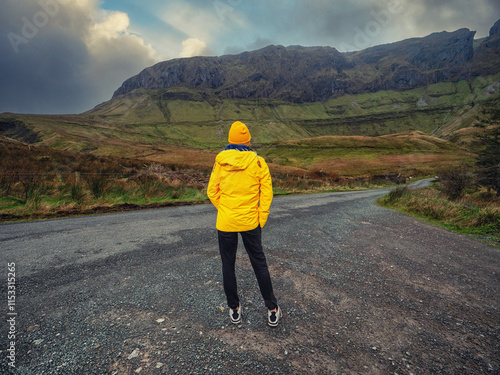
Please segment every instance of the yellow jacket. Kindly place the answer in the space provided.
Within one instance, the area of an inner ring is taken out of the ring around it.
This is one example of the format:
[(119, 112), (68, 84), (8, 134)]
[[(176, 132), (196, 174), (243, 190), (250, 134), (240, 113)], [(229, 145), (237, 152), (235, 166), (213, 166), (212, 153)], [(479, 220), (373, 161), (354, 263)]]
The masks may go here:
[(253, 230), (259, 226), (264, 227), (267, 221), (269, 210), (273, 197), (271, 176), (265, 160), (252, 151), (224, 150), (217, 155), (215, 163), (208, 186), (207, 195), (218, 211), (216, 227), (219, 231), (230, 232), (237, 232)]

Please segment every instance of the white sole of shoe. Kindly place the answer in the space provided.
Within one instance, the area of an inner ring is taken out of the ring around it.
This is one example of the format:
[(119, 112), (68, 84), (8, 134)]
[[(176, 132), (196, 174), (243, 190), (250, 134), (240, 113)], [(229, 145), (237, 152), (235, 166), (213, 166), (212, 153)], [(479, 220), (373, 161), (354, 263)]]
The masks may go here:
[(242, 321), (242, 316), (243, 310), (241, 306), (240, 305), (238, 310), (239, 312), (239, 319), (235, 320), (233, 319), (232, 312), (235, 310), (230, 309), (229, 312), (230, 319), (233, 324), (240, 324)]
[(281, 309), (278, 305), (277, 318), (278, 316), (277, 320), (274, 323), (269, 320), (269, 312), (268, 315), (268, 324), (270, 327), (274, 327), (278, 326), (279, 322), (279, 321), (283, 316), (283, 314)]

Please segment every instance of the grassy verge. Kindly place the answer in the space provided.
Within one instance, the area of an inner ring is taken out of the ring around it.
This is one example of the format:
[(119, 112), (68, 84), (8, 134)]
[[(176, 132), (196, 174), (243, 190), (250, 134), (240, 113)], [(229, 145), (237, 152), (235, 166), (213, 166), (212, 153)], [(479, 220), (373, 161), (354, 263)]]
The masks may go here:
[(93, 213), (119, 211), (145, 207), (155, 207), (202, 202), (206, 200), (205, 190), (210, 168), (191, 168), (170, 164), (153, 163), (142, 160), (106, 157), (97, 157), (93, 155), (33, 147), (14, 142), (0, 142), (0, 221), (48, 218)]
[(483, 240), (495, 246), (500, 247), (500, 198), (496, 198), (490, 195), (484, 190), (480, 190), (465, 195), (459, 200), (451, 202), (440, 190), (438, 185), (419, 190), (411, 190), (405, 187), (396, 189), (386, 196), (379, 199), (378, 203), (385, 207), (391, 208), (417, 217), (455, 232), (470, 235), (478, 239)]
[(181, 183), (175, 180), (170, 180), (153, 177), (149, 179), (137, 179), (135, 175), (126, 179), (112, 179), (107, 176), (99, 180), (89, 180), (82, 182), (68, 181), (71, 177), (44, 183), (43, 185), (36, 185), (28, 195), (24, 197), (24, 192), (15, 187), (7, 195), (5, 189), (0, 196), (0, 221), (7, 221), (23, 219), (37, 219), (120, 211), (143, 208), (152, 208), (184, 204), (194, 204), (204, 202), (206, 198), (203, 185), (188, 183)]
[[(174, 170), (156, 163), (133, 171), (124, 173), (86, 172), (72, 172), (56, 175), (46, 173), (29, 175), (30, 181), (26, 179), (27, 174), (16, 176), (17, 181), (10, 184), (5, 181), (0, 181), (0, 222), (52, 218), (113, 212), (120, 212), (132, 210), (204, 203), (208, 202), (206, 191), (209, 173), (195, 170)], [(284, 195), (370, 189), (394, 185), (388, 181), (375, 181), (363, 179), (353, 179), (335, 180), (326, 175), (306, 174), (292, 176), (280, 173), (273, 175), (274, 196)]]

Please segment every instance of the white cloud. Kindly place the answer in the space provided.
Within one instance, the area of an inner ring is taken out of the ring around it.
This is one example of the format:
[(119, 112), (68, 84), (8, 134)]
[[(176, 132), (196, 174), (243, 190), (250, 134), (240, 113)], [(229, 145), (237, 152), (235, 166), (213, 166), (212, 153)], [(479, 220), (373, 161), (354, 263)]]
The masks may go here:
[(189, 39), (188, 45), (192, 46), (195, 44), (194, 38), (207, 44), (204, 48), (205, 53), (210, 52), (222, 36), (234, 34), (234, 27), (240, 32), (248, 25), (238, 12), (238, 8), (231, 6), (229, 1), (225, 6), (223, 14), (216, 6), (222, 1), (206, 2), (202, 5), (183, 1), (169, 1), (159, 16), (165, 23), (181, 33), (187, 38), (182, 41), (183, 47), (181, 56), (185, 53), (186, 47), (184, 44)]
[(110, 39), (127, 33), (127, 30), (130, 24), (130, 19), (126, 13), (117, 11), (113, 12), (105, 11), (101, 11), (102, 17), (101, 22), (95, 22), (91, 27), (89, 31), (89, 41), (92, 42), (97, 39), (104, 38)]
[(130, 21), (129, 17), (126, 13), (114, 11), (115, 12), (100, 10), (98, 18), (93, 20), (92, 24), (89, 28), (85, 39), (89, 52), (92, 56), (95, 64), (99, 66), (100, 71), (104, 62), (111, 70), (113, 62), (119, 66), (123, 64), (123, 59), (131, 59), (133, 55), (140, 60), (150, 61), (152, 63), (159, 60), (156, 52), (151, 45), (147, 45), (143, 38), (129, 32)]
[(191, 38), (184, 40), (182, 43), (182, 49), (180, 55), (180, 57), (187, 57), (200, 56), (206, 54), (207, 48), (207, 47), (206, 43), (201, 40), (197, 38)]

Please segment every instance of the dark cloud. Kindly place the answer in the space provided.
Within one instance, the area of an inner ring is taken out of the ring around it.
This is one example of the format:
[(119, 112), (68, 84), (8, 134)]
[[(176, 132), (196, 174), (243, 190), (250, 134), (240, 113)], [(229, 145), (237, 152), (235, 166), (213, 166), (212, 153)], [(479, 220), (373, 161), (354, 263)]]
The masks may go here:
[(431, 33), (445, 30), (452, 31), (465, 27), (478, 31), (478, 35), (487, 35), (489, 29), (500, 16), (500, 2), (496, 0), (478, 0), (473, 2), (466, 0), (424, 0), (420, 1), (404, 0), (340, 0), (336, 1), (326, 0), (294, 0), (290, 1), (279, 0), (266, 3), (264, 7), (246, 2), (240, 7), (253, 17), (247, 17), (256, 29), (267, 30), (276, 44), (328, 45), (343, 50), (361, 49), (378, 44), (388, 43), (416, 36), (424, 36)]
[[(120, 16), (115, 20), (108, 18), (109, 23), (100, 29), (91, 17), (92, 12), (97, 10), (94, 1), (90, 0), (79, 6), (73, 4), (63, 5), (66, 1), (44, 0), (7, 0), (5, 7), (0, 14), (1, 35), (0, 44), (0, 70), (2, 74), (2, 89), (0, 93), (0, 112), (35, 113), (77, 113), (90, 109), (101, 102), (109, 99), (116, 88), (126, 79), (154, 62), (149, 50), (137, 37), (118, 32), (113, 34), (113, 27), (120, 31)], [(110, 15), (103, 15), (103, 22)]]
[(479, 0), (475, 1), (461, 0), (443, 0), (439, 1), (433, 0), (423, 0), (419, 2), (413, 2), (412, 5), (418, 5), (421, 11), (416, 14), (415, 22), (423, 32), (447, 30), (452, 31), (461, 28), (467, 28), (477, 31), (478, 35), (482, 37), (488, 35), (489, 29), (500, 17), (500, 2), (497, 0)]

